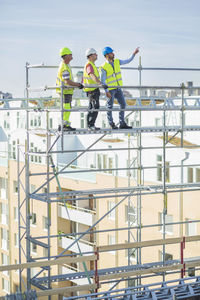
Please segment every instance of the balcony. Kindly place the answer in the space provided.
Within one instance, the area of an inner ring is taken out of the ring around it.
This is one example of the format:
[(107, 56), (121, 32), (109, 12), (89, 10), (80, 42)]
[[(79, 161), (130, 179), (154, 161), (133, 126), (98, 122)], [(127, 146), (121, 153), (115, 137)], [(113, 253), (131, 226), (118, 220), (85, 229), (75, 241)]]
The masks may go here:
[[(80, 253), (80, 251), (81, 250), (82, 253), (89, 252), (94, 252), (94, 243), (88, 242), (89, 241), (79, 240), (77, 246), (77, 243), (74, 243), (73, 246), (70, 247), (69, 250), (70, 251), (77, 253)], [(59, 241), (59, 246), (63, 248), (64, 249), (68, 248), (74, 241), (75, 240), (74, 237), (62, 237)], [(79, 248), (78, 246), (79, 244)], [(80, 248), (80, 250), (78, 249)]]
[(61, 205), (59, 205), (58, 212), (58, 216), (65, 219), (79, 223), (89, 226), (92, 226), (93, 222), (94, 224), (95, 213), (94, 211), (83, 208), (72, 206), (71, 205), (66, 208), (65, 206)]

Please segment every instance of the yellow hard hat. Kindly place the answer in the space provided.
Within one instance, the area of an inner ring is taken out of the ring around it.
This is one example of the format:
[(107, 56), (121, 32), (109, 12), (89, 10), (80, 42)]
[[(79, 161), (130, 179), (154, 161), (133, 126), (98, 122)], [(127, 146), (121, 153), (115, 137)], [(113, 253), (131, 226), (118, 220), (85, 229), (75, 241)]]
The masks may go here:
[(65, 55), (73, 54), (72, 53), (72, 52), (69, 48), (65, 47), (63, 48), (61, 48), (59, 53), (61, 57)]

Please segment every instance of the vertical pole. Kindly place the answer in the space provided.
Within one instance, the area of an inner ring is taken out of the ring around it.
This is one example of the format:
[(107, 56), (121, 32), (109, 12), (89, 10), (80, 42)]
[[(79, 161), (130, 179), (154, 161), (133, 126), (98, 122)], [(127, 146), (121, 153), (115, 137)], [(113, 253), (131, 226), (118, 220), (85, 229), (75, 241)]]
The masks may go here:
[[(29, 88), (29, 82), (28, 63), (26, 63), (26, 95), (27, 99), (26, 120), (26, 132), (27, 132), (25, 144), (25, 179), (26, 199), (26, 250), (27, 262), (31, 262), (30, 251), (30, 192), (29, 173), (29, 113), (28, 109), (29, 103), (28, 99), (29, 97), (28, 86)], [(31, 290), (31, 277), (30, 268), (27, 268), (27, 291)]]
[[(51, 216), (51, 202), (49, 194), (50, 192), (50, 183), (49, 179), (50, 163), (49, 151), (51, 143), (51, 135), (49, 129), (49, 111), (47, 111), (46, 114), (46, 134), (47, 140), (46, 147), (47, 145), (46, 152), (46, 159), (47, 177), (47, 216), (48, 224), (47, 228), (48, 240), (48, 260), (50, 260), (50, 246), (51, 240), (50, 240)], [(50, 266), (48, 269), (48, 289), (51, 289), (51, 275)], [(48, 296), (48, 300), (50, 300), (52, 296)]]
[(95, 289), (95, 293), (98, 293), (99, 283), (98, 268), (99, 253), (99, 247), (96, 247), (95, 256), (96, 254), (97, 258), (95, 261), (95, 283), (97, 284), (97, 288)]
[(62, 81), (61, 88), (61, 103), (60, 101), (61, 108), (60, 106), (61, 112), (61, 130), (62, 134), (61, 141), (61, 150), (64, 151), (64, 146), (63, 131), (63, 112), (64, 114), (63, 109), (64, 95), (63, 91), (64, 93), (64, 85)]
[[(128, 134), (128, 165), (127, 163), (128, 171), (128, 188), (130, 188), (130, 174), (131, 176), (130, 171), (130, 134)], [(131, 202), (130, 197), (129, 195), (128, 200), (128, 217), (127, 215), (128, 219), (128, 243), (130, 243), (130, 238), (131, 234), (130, 229), (131, 224), (130, 219), (130, 203), (131, 205), (130, 200)], [(132, 249), (128, 248), (128, 266), (132, 265), (131, 264), (130, 255), (131, 257), (130, 253), (131, 255), (131, 250)]]
[[(137, 176), (137, 186), (141, 186), (142, 182), (142, 173), (141, 175), (142, 169), (142, 154), (141, 150), (142, 148), (142, 134), (140, 133), (138, 134), (137, 145), (139, 149), (137, 152), (138, 167)], [(137, 234), (137, 241), (140, 242), (141, 240), (141, 190), (140, 193), (137, 197), (137, 223), (138, 227)], [(139, 58), (139, 83), (140, 89), (139, 91), (140, 95), (140, 99), (142, 95), (141, 91), (142, 79), (142, 72), (141, 55)], [(137, 264), (141, 264), (141, 248), (138, 248), (137, 251)], [(139, 112), (139, 124), (140, 128), (142, 124), (142, 114), (140, 110)], [(139, 275), (137, 284), (140, 285), (141, 285), (141, 275), (140, 277)]]
[(184, 123), (184, 89), (185, 87), (183, 82), (181, 85), (181, 147), (183, 147), (183, 137), (184, 131), (183, 133)]
[[(166, 223), (167, 205), (167, 199), (166, 182), (166, 145), (167, 135), (165, 131), (166, 127), (166, 110), (164, 110), (163, 113), (163, 129), (164, 127), (163, 136), (163, 162), (162, 166), (163, 176), (163, 239), (167, 238), (166, 237)], [(163, 265), (165, 265), (165, 244), (163, 244)], [(165, 274), (163, 271), (163, 281), (165, 281)]]
[[(17, 151), (17, 165), (18, 183), (18, 228), (19, 246), (19, 264), (21, 264), (22, 263), (21, 258), (21, 250), (22, 252), (21, 245), (21, 223), (20, 206), (20, 155), (19, 146), (18, 144)], [(19, 269), (19, 289), (21, 293), (22, 291), (22, 269)]]
[[(118, 156), (116, 153), (115, 158), (115, 164), (116, 164), (115, 166), (116, 170), (115, 183), (115, 187), (117, 190), (118, 186)], [(118, 228), (119, 224), (118, 223), (118, 213), (119, 215), (118, 205), (115, 210), (115, 228)], [(115, 266), (117, 267), (118, 265), (119, 251), (116, 251), (115, 258)], [(118, 231), (115, 231), (115, 243), (118, 244)], [(119, 198), (117, 197), (117, 193), (114, 195), (116, 195), (115, 200), (115, 205), (117, 205), (119, 201)]]
[(183, 268), (181, 270), (181, 278), (183, 278), (185, 274), (185, 270), (184, 257), (185, 242), (185, 237), (183, 237), (183, 240), (181, 242), (181, 264), (183, 264)]
[[(182, 186), (181, 186), (181, 190), (179, 196), (179, 223), (180, 221), (179, 230), (179, 236), (182, 237), (183, 237), (183, 195)], [(184, 161), (186, 161), (189, 157), (190, 152), (189, 154), (189, 152), (185, 152), (185, 156), (181, 161), (181, 185), (182, 185), (184, 181), (184, 177), (183, 168)], [(180, 247), (180, 257), (182, 252), (182, 249), (181, 251), (182, 244)]]
[(29, 71), (28, 73), (29, 70), (28, 65), (29, 67), (29, 63), (27, 61), (25, 66), (26, 70), (26, 81), (25, 96), (27, 98), (29, 98), (29, 93), (28, 89), (29, 85)]

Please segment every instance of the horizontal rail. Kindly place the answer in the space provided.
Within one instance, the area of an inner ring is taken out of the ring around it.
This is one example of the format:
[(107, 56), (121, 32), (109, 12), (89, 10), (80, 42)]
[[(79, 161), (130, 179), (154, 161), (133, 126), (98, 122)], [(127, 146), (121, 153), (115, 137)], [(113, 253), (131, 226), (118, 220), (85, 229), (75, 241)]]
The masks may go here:
[[(151, 86), (147, 85), (143, 86), (138, 85), (134, 86), (125, 85), (123, 86), (119, 86), (119, 88), (131, 89), (135, 89), (139, 90), (144, 89), (169, 89), (188, 90), (200, 89), (200, 86), (196, 86), (188, 87), (183, 84), (179, 85), (181, 86), (155, 86)], [(47, 86), (46, 84), (46, 86), (34, 88), (28, 88), (26, 89), (30, 91), (49, 90), (54, 90), (58, 88), (62, 88), (61, 86)], [(85, 88), (100, 88), (105, 89), (100, 85), (84, 85)], [(79, 87), (72, 86), (68, 85), (69, 86), (63, 86), (63, 88), (69, 88), (79, 89)], [(118, 88), (115, 86), (109, 86), (109, 88)]]
[(33, 268), (47, 266), (59, 265), (73, 263), (89, 261), (93, 261), (97, 259), (97, 256), (95, 255), (91, 255), (89, 256), (71, 257), (60, 258), (55, 260), (47, 261), (43, 261), (24, 263), (12, 265), (6, 265), (0, 266), (0, 272), (6, 271), (10, 271), (15, 270), (27, 268)]
[[(167, 67), (144, 67), (140, 66), (136, 67), (125, 67), (121, 66), (121, 69), (128, 70), (145, 70), (149, 71), (150, 70), (167, 71), (200, 71), (200, 68), (187, 68), (171, 67), (173, 68)], [(35, 68), (57, 68), (60, 66), (56, 65), (46, 65), (43, 63), (39, 64), (28, 64), (27, 67), (28, 69)], [(85, 67), (83, 66), (71, 66), (72, 69), (82, 69)]]
[[(183, 242), (184, 239), (181, 237), (178, 238), (160, 239), (156, 240), (144, 241), (140, 242), (126, 243), (109, 245), (103, 246), (99, 246), (98, 248), (99, 252), (111, 251), (116, 250), (122, 250), (132, 248), (137, 248), (155, 246), (171, 244), (175, 244)], [(193, 236), (185, 237), (185, 242), (189, 242), (200, 241), (200, 235), (197, 235)]]
[[(38, 291), (37, 294), (38, 297), (48, 296), (55, 295), (60, 295), (58, 294), (64, 295), (65, 293), (69, 293), (77, 291), (88, 291), (92, 289), (97, 289), (97, 284), (86, 284), (84, 285), (73, 286), (71, 287), (55, 288), (50, 290), (42, 291)], [(99, 288), (99, 285), (98, 286)]]

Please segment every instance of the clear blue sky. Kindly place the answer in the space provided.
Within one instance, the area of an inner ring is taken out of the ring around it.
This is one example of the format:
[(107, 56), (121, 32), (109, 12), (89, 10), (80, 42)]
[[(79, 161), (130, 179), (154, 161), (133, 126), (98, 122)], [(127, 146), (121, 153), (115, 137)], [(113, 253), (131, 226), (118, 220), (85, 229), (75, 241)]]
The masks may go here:
[[(39, 0), (30, 1), (26, 0), (0, 0), (0, 91), (11, 92), (16, 97), (23, 96), (25, 84), (25, 62), (34, 64), (43, 62), (50, 65), (58, 65), (60, 61), (58, 53), (61, 47), (68, 46), (73, 52), (73, 58), (72, 65), (83, 65), (85, 61), (85, 50), (89, 47), (95, 47), (99, 53), (98, 66), (104, 61), (101, 51), (104, 46), (111, 46), (115, 51), (116, 56), (122, 59), (127, 58), (137, 46), (140, 46), (143, 67), (200, 67), (200, 20), (199, 16), (200, 6), (199, 0), (111, 0), (106, 1), (88, 0), (83, 1), (79, 0)], [(146, 72), (143, 77), (145, 84), (168, 84), (177, 83), (187, 80), (194, 80), (195, 85), (200, 85), (200, 73), (171, 74), (167, 73), (158, 74)], [(48, 71), (42, 71), (32, 70), (31, 77), (33, 86), (50, 85), (55, 84), (56, 70)], [(136, 74), (130, 73), (124, 76), (127, 84), (138, 84), (138, 78)], [(138, 57), (128, 66), (138, 66)]]

